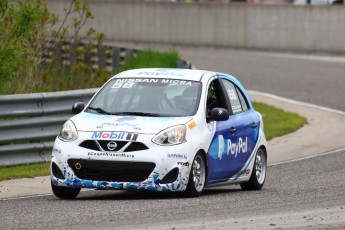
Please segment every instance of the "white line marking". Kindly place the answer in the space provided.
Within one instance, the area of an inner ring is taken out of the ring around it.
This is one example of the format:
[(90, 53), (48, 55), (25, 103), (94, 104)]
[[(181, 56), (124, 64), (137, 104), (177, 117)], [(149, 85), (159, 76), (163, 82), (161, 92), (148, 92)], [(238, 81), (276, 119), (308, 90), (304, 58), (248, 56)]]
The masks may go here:
[[(21, 199), (29, 198), (40, 197), (50, 196), (54, 196), (53, 192), (48, 194), (44, 194), (30, 195), (26, 196), (14, 197), (4, 198), (0, 198), (0, 201), (14, 200)], [(97, 189), (89, 188), (85, 188), (81, 189), (81, 192), (84, 192), (93, 191)]]
[(299, 161), (313, 158), (318, 157), (324, 156), (337, 153), (340, 152), (345, 151), (345, 147), (343, 148), (342, 148), (326, 152), (317, 154), (304, 157), (296, 158), (297, 159), (288, 160), (280, 162), (270, 164), (267, 166), (273, 166), (283, 164), (294, 162), (295, 162)]
[(294, 104), (308, 107), (321, 110), (328, 112), (334, 113), (340, 115), (345, 116), (345, 112), (343, 111), (333, 109), (326, 107), (321, 106), (309, 103), (297, 101), (295, 100), (286, 98), (279, 96), (273, 94), (267, 93), (251, 90), (247, 90), (248, 93), (259, 95), (268, 97), (272, 99), (278, 100)]
[(261, 52), (256, 54), (260, 55), (258, 56), (275, 57), (281, 58), (298, 59), (307, 60), (320, 61), (336, 63), (341, 63), (345, 62), (345, 57), (343, 56), (331, 56), (317, 55), (313, 55), (295, 54), (277, 53), (269, 53)]
[(17, 197), (4, 198), (0, 199), (0, 201), (14, 200), (21, 199), (30, 198), (37, 197), (41, 197), (53, 195), (54, 194), (41, 194), (39, 195), (32, 195)]

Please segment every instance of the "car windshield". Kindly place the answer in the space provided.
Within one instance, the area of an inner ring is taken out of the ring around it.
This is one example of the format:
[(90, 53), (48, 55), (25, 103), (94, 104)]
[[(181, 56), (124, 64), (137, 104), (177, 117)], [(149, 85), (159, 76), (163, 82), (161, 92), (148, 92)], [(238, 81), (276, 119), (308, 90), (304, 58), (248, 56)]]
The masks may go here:
[(190, 116), (195, 114), (198, 107), (201, 90), (201, 82), (176, 79), (138, 78), (114, 78), (113, 80), (109, 81), (105, 87), (100, 91), (90, 104), (86, 112), (116, 115), (126, 115), (149, 116)]

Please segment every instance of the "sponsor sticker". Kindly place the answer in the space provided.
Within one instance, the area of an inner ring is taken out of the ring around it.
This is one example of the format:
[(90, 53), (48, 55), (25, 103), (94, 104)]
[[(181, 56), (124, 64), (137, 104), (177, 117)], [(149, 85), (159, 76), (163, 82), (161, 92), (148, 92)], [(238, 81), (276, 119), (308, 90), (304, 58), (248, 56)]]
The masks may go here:
[[(180, 85), (192, 85), (192, 81), (183, 80), (175, 79), (165, 79), (145, 78), (135, 78), (123, 79), (119, 78), (121, 79), (116, 79), (115, 83), (113, 84), (112, 88), (132, 88), (138, 83), (154, 83), (161, 84)], [(140, 75), (143, 74), (151, 75), (152, 74), (157, 77), (157, 73), (143, 72), (142, 72), (138, 74)], [(161, 73), (158, 73), (158, 75), (161, 75)], [(166, 73), (163, 74), (166, 75)]]
[(237, 113), (242, 111), (242, 108), (240, 104), (238, 105), (236, 105), (232, 106), (232, 109), (233, 113)]
[(88, 156), (106, 157), (115, 157), (130, 158), (134, 158), (134, 155), (130, 154), (122, 153), (116, 153), (100, 152), (88, 152)]
[(233, 141), (230, 139), (223, 139), (225, 138), (221, 135), (218, 135), (218, 157), (221, 161), (222, 157), (223, 154), (224, 156), (224, 151), (228, 156), (229, 154), (234, 155), (235, 159), (236, 158), (238, 154), (243, 154), (248, 152), (248, 139), (246, 136), (243, 140), (240, 136), (237, 141)]
[(162, 72), (164, 71), (158, 72), (152, 72), (144, 71), (139, 73), (138, 74), (138, 75), (155, 76), (174, 76), (174, 77), (178, 76), (182, 77), (186, 75), (187, 74), (175, 71), (168, 71)]
[(170, 158), (183, 159), (187, 159), (187, 156), (184, 154), (167, 154), (167, 157)]
[(237, 174), (236, 172), (235, 177), (238, 177), (244, 174), (246, 175), (250, 174), (250, 169), (242, 169), (244, 170), (240, 170)]
[(190, 129), (191, 130), (195, 128), (197, 126), (195, 121), (194, 120), (188, 123), (189, 130)]
[(234, 89), (230, 88), (232, 89), (227, 89), (227, 93), (229, 97), (230, 100), (232, 101), (236, 101), (237, 99), (237, 95)]
[(189, 166), (189, 162), (177, 162), (177, 165), (185, 166)]
[(94, 139), (106, 139), (123, 140), (136, 141), (138, 137), (138, 134), (129, 133), (123, 132), (110, 132), (96, 131), (92, 133), (91, 138)]
[(115, 122), (113, 123), (108, 122), (104, 123), (96, 127), (99, 128), (110, 127), (121, 126), (136, 127), (137, 125), (136, 123), (124, 122)]

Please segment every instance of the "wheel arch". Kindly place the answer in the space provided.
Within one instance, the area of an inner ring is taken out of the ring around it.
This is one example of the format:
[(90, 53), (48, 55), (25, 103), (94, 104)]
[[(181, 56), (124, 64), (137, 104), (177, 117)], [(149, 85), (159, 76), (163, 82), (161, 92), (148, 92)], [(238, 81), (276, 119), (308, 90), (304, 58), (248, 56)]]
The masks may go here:
[(267, 147), (265, 145), (261, 145), (258, 149), (258, 150), (261, 149), (263, 150), (265, 154), (266, 160), (267, 162)]
[(207, 181), (208, 171), (208, 167), (207, 154), (205, 150), (203, 149), (199, 149), (196, 153), (196, 154), (201, 153), (204, 159), (206, 167), (205, 170), (206, 170), (206, 174), (205, 177), (206, 175), (205, 181), (206, 179), (205, 183), (208, 184), (206, 183)]

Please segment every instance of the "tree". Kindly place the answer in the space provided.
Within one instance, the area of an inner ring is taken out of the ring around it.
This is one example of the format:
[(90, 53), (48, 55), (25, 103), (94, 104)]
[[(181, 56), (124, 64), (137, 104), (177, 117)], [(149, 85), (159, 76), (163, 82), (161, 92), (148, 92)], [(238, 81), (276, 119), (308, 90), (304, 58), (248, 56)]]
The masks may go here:
[(44, 66), (44, 72), (49, 72), (51, 65), (47, 64), (43, 65), (49, 46), (45, 45), (50, 43), (70, 41), (77, 44), (84, 41), (89, 45), (84, 48), (86, 49), (90, 48), (91, 44), (101, 45), (105, 36), (91, 28), (84, 34), (80, 33), (87, 21), (94, 17), (89, 7), (86, 3), (79, 0), (72, 0), (68, 8), (65, 9), (65, 16), (61, 20), (55, 15), (50, 13), (47, 8), (45, 0), (0, 0), (0, 76), (0, 92), (6, 87), (10, 87), (6, 82), (15, 79), (16, 84), (12, 84), (12, 87), (36, 87), (42, 83), (42, 71)]

